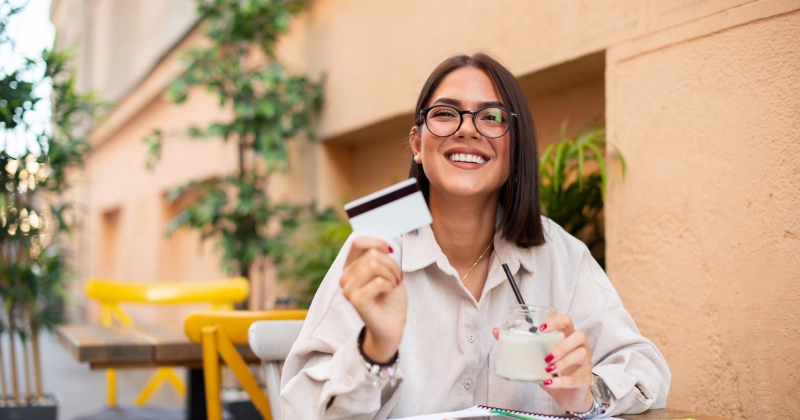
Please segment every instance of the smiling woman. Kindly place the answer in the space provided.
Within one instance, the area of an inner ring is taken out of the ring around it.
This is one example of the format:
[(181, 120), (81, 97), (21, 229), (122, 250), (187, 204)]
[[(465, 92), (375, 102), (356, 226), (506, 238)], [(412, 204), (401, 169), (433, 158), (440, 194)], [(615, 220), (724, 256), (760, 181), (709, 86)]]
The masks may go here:
[[(387, 242), (373, 237), (352, 237), (346, 242), (316, 294), (299, 338), (287, 360), (283, 371), (282, 412), (286, 418), (390, 418), (456, 410), (479, 404), (532, 412), (571, 413), (581, 418), (636, 412), (665, 406), (671, 373), (659, 351), (640, 334), (607, 277), (584, 245), (540, 213), (537, 148), (532, 116), (519, 85), (510, 72), (486, 54), (451, 57), (436, 68), (422, 89), (416, 108), (416, 120), (408, 135), (413, 157), (409, 176), (417, 178), (434, 220), (431, 225)], [(555, 308), (560, 315), (551, 316), (536, 328), (541, 333), (560, 333), (564, 338), (544, 356), (538, 356), (540, 383), (509, 381), (498, 376), (497, 330), (517, 301), (514, 291), (508, 287), (503, 266), (517, 280), (520, 295), (528, 304)]]

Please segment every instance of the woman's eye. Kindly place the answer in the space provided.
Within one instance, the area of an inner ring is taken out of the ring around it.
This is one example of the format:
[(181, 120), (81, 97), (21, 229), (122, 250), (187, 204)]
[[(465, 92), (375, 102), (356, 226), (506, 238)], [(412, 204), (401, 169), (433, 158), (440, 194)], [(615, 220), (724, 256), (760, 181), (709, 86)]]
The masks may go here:
[(440, 118), (451, 118), (456, 116), (455, 112), (451, 110), (434, 110), (434, 111), (431, 116), (435, 118), (439, 117)]
[(487, 121), (498, 122), (504, 122), (505, 120), (502, 114), (498, 113), (486, 113), (488, 114), (484, 115), (482, 119)]

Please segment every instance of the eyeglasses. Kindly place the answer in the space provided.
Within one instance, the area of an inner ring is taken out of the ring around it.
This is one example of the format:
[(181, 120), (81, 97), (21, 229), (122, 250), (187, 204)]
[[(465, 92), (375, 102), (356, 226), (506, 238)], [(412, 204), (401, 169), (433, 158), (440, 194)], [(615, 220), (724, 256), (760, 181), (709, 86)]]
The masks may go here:
[(454, 107), (447, 105), (437, 105), (420, 110), (420, 113), (424, 118), (426, 126), (431, 133), (438, 137), (447, 137), (457, 132), (460, 128), (463, 122), (463, 114), (471, 114), (473, 120), (473, 124), (481, 135), (487, 138), (497, 138), (503, 136), (509, 131), (510, 119), (517, 116), (513, 113), (510, 113), (504, 109), (499, 107), (486, 107), (475, 111), (469, 110), (460, 110)]

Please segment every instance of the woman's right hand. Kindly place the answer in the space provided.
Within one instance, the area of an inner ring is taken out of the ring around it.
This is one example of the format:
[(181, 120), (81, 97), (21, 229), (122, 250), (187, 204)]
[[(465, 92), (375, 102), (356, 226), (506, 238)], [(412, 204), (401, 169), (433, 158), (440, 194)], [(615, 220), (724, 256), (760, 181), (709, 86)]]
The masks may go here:
[(385, 241), (370, 237), (356, 237), (351, 244), (340, 281), (344, 295), (351, 303), (365, 323), (366, 331), (362, 349), (369, 358), (380, 363), (389, 362), (398, 350), (406, 320), (407, 298), (406, 290), (402, 280), (402, 272), (398, 264), (390, 255), (393, 251)]

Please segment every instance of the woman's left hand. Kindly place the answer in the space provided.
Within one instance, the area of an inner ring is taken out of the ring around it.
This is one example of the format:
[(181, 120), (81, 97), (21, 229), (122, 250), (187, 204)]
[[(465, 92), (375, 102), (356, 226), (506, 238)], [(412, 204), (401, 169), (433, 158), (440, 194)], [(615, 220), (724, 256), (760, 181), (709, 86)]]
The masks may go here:
[[(563, 314), (549, 319), (538, 328), (543, 332), (552, 332), (559, 331), (563, 332), (566, 338), (551, 350), (545, 359), (548, 373), (559, 375), (544, 381), (542, 385), (546, 392), (553, 397), (557, 404), (566, 411), (577, 412), (585, 412), (591, 410), (593, 403), (593, 397), (590, 389), (592, 382), (592, 369), (591, 352), (586, 335), (580, 331), (576, 331), (570, 316)], [(493, 333), (496, 339), (499, 335), (499, 329), (495, 328)]]

